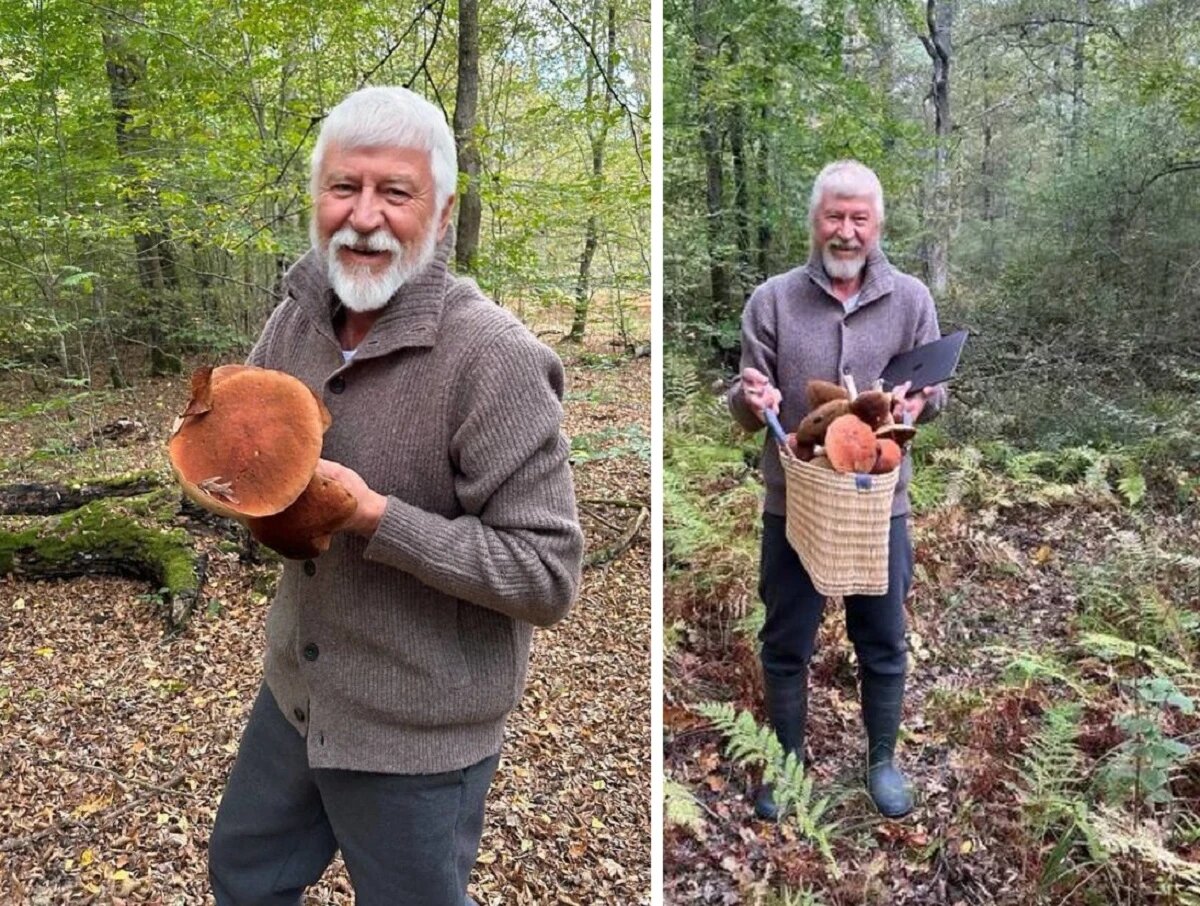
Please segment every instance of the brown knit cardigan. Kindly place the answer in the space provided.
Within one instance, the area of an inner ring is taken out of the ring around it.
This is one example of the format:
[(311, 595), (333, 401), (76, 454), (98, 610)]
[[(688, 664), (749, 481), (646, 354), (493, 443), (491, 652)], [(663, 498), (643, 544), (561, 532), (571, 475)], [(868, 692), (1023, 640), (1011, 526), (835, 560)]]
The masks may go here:
[(578, 589), (583, 545), (561, 423), (564, 376), (560, 361), (511, 314), (486, 299), (472, 281), (455, 278), (447, 269), (454, 231), (440, 241), (433, 264), (395, 295), (347, 365), (331, 320), (337, 306), (321, 257), (310, 250), (285, 277), (286, 299), (275, 309), (249, 358), (249, 363), (288, 371), (317, 391), (334, 417), (321, 454), (358, 472), (372, 489), (390, 498), (378, 530), (370, 541), (346, 534), (336, 535), (330, 550), (315, 560), (287, 563), (267, 619), (266, 681), (286, 718), (306, 737), (310, 766), (394, 773), (431, 773), (463, 768), (499, 751), (506, 719), (523, 692), (534, 625), (545, 626), (564, 618)]

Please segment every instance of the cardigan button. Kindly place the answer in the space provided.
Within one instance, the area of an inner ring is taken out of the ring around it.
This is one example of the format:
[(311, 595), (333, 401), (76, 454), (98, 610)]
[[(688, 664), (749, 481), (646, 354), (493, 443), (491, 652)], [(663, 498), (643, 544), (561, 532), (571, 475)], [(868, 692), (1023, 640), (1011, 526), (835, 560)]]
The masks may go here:
[(303, 649), (303, 655), (305, 659), (311, 662), (315, 662), (318, 658), (319, 654), (319, 647), (314, 643), (310, 643)]
[(303, 569), (306, 575), (310, 577), (314, 576), (316, 572), (316, 564), (312, 559), (304, 561)]
[(329, 384), (330, 391), (335, 394), (340, 394), (344, 392), (346, 384), (344, 379), (341, 375), (333, 377)]

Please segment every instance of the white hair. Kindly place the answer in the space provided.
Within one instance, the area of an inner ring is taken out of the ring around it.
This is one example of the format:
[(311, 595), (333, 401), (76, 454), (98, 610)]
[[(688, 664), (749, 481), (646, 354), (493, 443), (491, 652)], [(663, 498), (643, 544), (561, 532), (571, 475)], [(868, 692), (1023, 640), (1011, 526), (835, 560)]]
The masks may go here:
[(325, 118), (312, 153), (310, 188), (314, 199), (319, 191), (319, 179), (325, 152), (331, 144), (345, 151), (379, 147), (417, 148), (429, 152), (438, 211), (455, 191), (457, 183), (457, 158), (454, 137), (442, 111), (427, 100), (405, 87), (366, 87), (350, 94), (334, 107)]
[(836, 198), (870, 198), (873, 203), (878, 221), (882, 224), (884, 220), (884, 206), (882, 186), (876, 174), (869, 168), (856, 160), (841, 160), (826, 165), (820, 172), (814, 182), (809, 207), (809, 222), (811, 227), (814, 223), (818, 209), (825, 195), (831, 195)]

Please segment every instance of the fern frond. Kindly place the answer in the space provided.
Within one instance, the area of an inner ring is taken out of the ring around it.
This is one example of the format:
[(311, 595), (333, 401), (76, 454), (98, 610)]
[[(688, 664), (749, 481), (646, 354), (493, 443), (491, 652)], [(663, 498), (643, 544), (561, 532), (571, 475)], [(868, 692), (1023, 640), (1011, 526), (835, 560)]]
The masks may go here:
[(664, 818), (668, 824), (686, 828), (694, 834), (702, 833), (703, 821), (699, 804), (687, 787), (671, 778), (666, 778), (664, 782)]
[(775, 799), (781, 814), (794, 823), (800, 834), (818, 847), (833, 877), (842, 877), (833, 855), (831, 838), (837, 825), (824, 819), (832, 803), (831, 797), (814, 798), (814, 780), (804, 772), (802, 760), (794, 753), (784, 753), (781, 745), (771, 727), (759, 725), (748, 711), (737, 712), (731, 703), (703, 703), (696, 710), (710, 721), (726, 738), (726, 751), (729, 757), (744, 767), (762, 767), (763, 780), (773, 786)]

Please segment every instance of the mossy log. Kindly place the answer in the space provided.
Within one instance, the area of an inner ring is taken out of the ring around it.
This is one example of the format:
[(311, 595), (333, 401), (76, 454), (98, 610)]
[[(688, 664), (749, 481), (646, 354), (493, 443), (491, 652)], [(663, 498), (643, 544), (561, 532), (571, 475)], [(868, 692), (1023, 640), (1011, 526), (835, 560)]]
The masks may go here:
[(154, 472), (142, 471), (90, 483), (69, 485), (46, 483), (20, 483), (0, 487), (0, 515), (54, 515), (69, 512), (95, 500), (111, 497), (129, 497), (144, 494), (161, 485), (161, 478)]
[(42, 520), (39, 524), (17, 531), (0, 530), (0, 575), (55, 579), (97, 574), (121, 575), (151, 582), (161, 595), (164, 619), (169, 632), (177, 632), (185, 624), (200, 593), (206, 572), (206, 557), (198, 555), (188, 534), (181, 529), (147, 527), (121, 508), (122, 500), (101, 498), (63, 515)]

